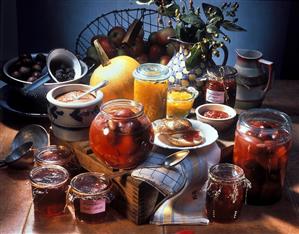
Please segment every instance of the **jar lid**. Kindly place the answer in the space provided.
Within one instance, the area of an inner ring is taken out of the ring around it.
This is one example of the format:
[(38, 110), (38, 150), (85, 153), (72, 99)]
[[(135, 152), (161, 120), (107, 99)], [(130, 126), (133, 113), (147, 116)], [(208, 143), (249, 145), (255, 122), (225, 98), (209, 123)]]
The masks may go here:
[(56, 165), (46, 165), (44, 166), (36, 167), (32, 169), (29, 175), (32, 184), (37, 187), (42, 188), (58, 187), (63, 184), (69, 179), (69, 175), (68, 171), (64, 168), (60, 166)]
[(67, 162), (71, 160), (72, 156), (72, 152), (68, 147), (60, 145), (49, 145), (51, 146), (47, 146), (40, 149), (36, 155), (35, 158), (36, 161), (48, 164), (55, 164), (62, 165)]
[(168, 67), (164, 65), (160, 64), (152, 63), (144, 63), (146, 64), (142, 64), (134, 70), (133, 75), (135, 78), (136, 79), (150, 81), (162, 81), (168, 79), (170, 75), (170, 71)]
[(217, 65), (212, 67), (207, 70), (207, 76), (213, 78), (217, 79), (220, 78), (228, 78), (233, 77), (237, 75), (237, 71), (234, 67), (228, 66), (221, 66)]
[(227, 163), (222, 163), (214, 165), (210, 168), (209, 173), (210, 178), (214, 180), (223, 182), (224, 183), (229, 183), (243, 181), (245, 178), (244, 172), (242, 168), (236, 165)]
[(104, 194), (105, 193), (110, 190), (112, 185), (111, 181), (104, 173), (90, 172), (85, 172), (87, 173), (82, 173), (76, 176), (71, 180), (70, 184), (73, 192), (79, 195), (95, 196)]

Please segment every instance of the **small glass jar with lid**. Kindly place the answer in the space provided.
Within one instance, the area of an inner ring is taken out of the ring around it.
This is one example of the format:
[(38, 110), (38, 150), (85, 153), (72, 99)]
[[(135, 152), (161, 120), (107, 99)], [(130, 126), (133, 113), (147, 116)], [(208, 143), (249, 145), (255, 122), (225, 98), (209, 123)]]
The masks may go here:
[(64, 168), (60, 166), (56, 165), (47, 165), (43, 166), (36, 167), (31, 170), (29, 175), (32, 189), (32, 193), (34, 208), (34, 212), (36, 216), (49, 217), (59, 215), (64, 213), (64, 209), (66, 202), (66, 193), (68, 186), (69, 179), (69, 175), (68, 171)]
[(207, 103), (217, 103), (229, 105), (229, 106), (234, 107), (235, 103), (236, 95), (236, 84), (237, 70), (234, 68), (230, 66), (215, 66), (207, 70), (207, 76), (206, 74), (207, 79), (206, 84), (206, 93), (205, 98)]
[(82, 173), (76, 176), (71, 180), (70, 185), (68, 192), (67, 199), (69, 204), (72, 203), (74, 208), (76, 218), (80, 221), (83, 221), (89, 223), (100, 223), (105, 221), (108, 217), (110, 206), (110, 204), (114, 198), (114, 195), (112, 191), (112, 183), (110, 179), (103, 173), (91, 172), (85, 172), (87, 173)]
[(250, 183), (245, 177), (243, 169), (235, 165), (227, 163), (221, 163), (215, 165), (211, 167), (209, 171), (207, 191), (206, 198), (206, 205), (207, 215), (210, 221), (223, 222), (231, 222), (237, 219), (240, 215), (241, 210), (246, 198), (247, 188), (250, 188)]
[(77, 160), (73, 151), (69, 147), (60, 145), (51, 145), (49, 146), (43, 147), (38, 150), (34, 157), (35, 163), (36, 166), (53, 165), (59, 165), (67, 169), (71, 176), (75, 176), (76, 174), (80, 173), (82, 169), (81, 168)]
[(143, 104), (145, 113), (151, 121), (164, 118), (166, 117), (166, 104), (167, 100), (168, 80), (170, 72), (167, 66), (159, 64), (151, 63), (146, 63), (141, 65), (133, 72), (134, 79), (134, 99), (142, 104)]

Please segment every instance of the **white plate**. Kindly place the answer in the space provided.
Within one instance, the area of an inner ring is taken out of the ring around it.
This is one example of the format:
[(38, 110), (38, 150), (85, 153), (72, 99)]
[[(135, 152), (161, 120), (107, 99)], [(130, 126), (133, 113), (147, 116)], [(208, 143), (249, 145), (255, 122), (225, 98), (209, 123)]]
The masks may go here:
[[(158, 138), (159, 134), (155, 134), (154, 143), (156, 145), (163, 148), (172, 149), (197, 149), (205, 147), (215, 142), (218, 138), (218, 133), (216, 129), (209, 125), (201, 122), (197, 120), (187, 119), (192, 123), (192, 127), (196, 130), (198, 130), (201, 132), (201, 136), (204, 138), (204, 142), (201, 144), (195, 146), (187, 147), (181, 147), (170, 145), (167, 144), (163, 142)], [(157, 124), (158, 121), (161, 121), (159, 120), (157, 120), (153, 122), (153, 125)]]

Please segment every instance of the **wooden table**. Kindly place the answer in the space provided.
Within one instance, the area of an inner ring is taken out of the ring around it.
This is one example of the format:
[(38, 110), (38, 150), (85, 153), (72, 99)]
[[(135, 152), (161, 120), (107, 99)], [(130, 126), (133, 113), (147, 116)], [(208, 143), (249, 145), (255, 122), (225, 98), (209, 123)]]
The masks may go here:
[[(275, 205), (267, 206), (245, 206), (242, 212), (241, 218), (236, 222), (231, 224), (224, 224), (212, 223), (207, 226), (167, 226), (141, 225), (137, 226), (123, 217), (115, 211), (112, 216), (110, 221), (103, 224), (93, 224), (77, 223), (70, 213), (50, 220), (39, 220), (34, 217), (34, 213), (32, 208), (31, 191), (30, 185), (28, 181), (28, 171), (23, 171), (11, 169), (0, 169), (0, 234), (21, 233), (101, 233), (109, 234), (113, 233), (140, 233), (144, 234), (149, 233), (175, 233), (182, 230), (191, 230), (195, 233), (220, 233), (224, 234), (231, 233), (271, 233), (275, 234), (282, 233), (299, 233), (299, 134), (299, 81), (276, 81), (272, 89), (268, 94), (263, 105), (282, 110), (291, 115), (293, 121), (294, 137), (294, 142), (289, 161), (287, 173), (286, 184), (282, 200)], [(29, 123), (20, 118), (12, 122), (12, 119), (4, 120), (0, 123), (0, 158), (4, 158), (9, 151), (12, 140), (20, 127)], [(2, 112), (0, 109), (0, 118), (5, 117)]]

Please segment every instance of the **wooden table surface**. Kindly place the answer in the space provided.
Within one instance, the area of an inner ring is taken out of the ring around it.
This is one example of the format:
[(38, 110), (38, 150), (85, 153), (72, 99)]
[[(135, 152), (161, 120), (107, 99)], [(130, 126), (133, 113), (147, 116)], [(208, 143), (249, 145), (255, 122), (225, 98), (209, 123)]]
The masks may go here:
[[(28, 171), (23, 171), (6, 168), (0, 169), (0, 234), (31, 233), (100, 233), (108, 234), (113, 233), (147, 234), (162, 233), (174, 233), (184, 230), (191, 230), (195, 233), (220, 233), (224, 234), (233, 233), (271, 233), (275, 234), (282, 233), (289, 233), (287, 234), (299, 233), (299, 127), (299, 81), (275, 81), (273, 88), (267, 95), (263, 105), (282, 110), (290, 115), (293, 122), (294, 138), (294, 142), (289, 159), (285, 189), (281, 201), (272, 206), (245, 206), (242, 211), (241, 218), (236, 222), (229, 224), (224, 224), (212, 223), (207, 226), (181, 226), (179, 225), (169, 226), (141, 225), (137, 226), (123, 217), (115, 211), (108, 222), (101, 224), (91, 224), (79, 223), (74, 220), (72, 213), (46, 220), (35, 219), (32, 207), (31, 189), (28, 179)], [(27, 122), (20, 118), (9, 118), (0, 108), (0, 159), (2, 159), (9, 153), (11, 143), (19, 128), (29, 123), (39, 123), (35, 120)]]

